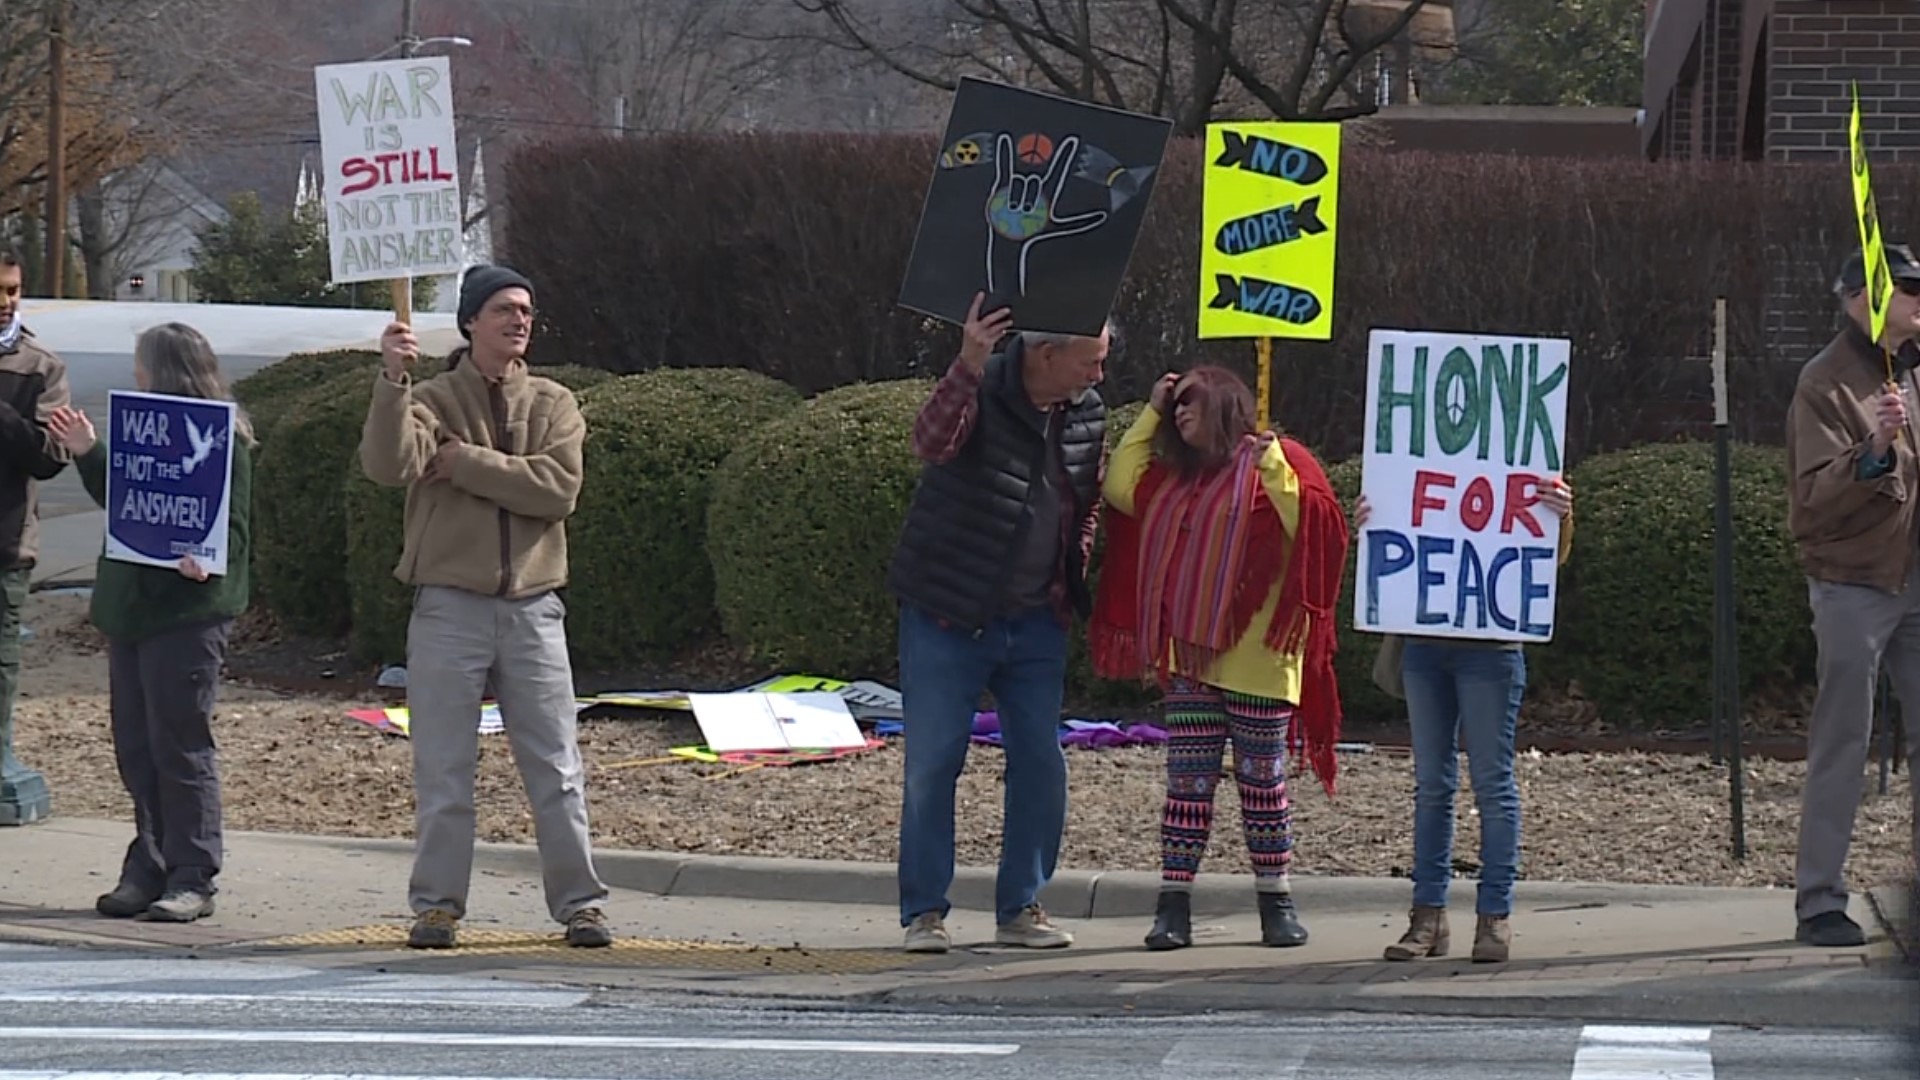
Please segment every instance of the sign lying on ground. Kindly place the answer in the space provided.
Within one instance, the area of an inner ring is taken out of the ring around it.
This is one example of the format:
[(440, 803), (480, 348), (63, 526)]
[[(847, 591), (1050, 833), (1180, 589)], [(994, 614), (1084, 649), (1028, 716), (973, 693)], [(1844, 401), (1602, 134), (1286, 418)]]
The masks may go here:
[(833, 692), (780, 693), (736, 692), (689, 695), (692, 710), (710, 751), (722, 754), (735, 751), (824, 750), (867, 746), (867, 738), (858, 727), (843, 697)]
[(1854, 215), (1857, 222), (1863, 252), (1871, 338), (1878, 343), (1883, 333), (1889, 307), (1894, 292), (1871, 186), (1870, 167), (1866, 147), (1862, 137), (1862, 123), (1858, 87), (1855, 83), (1849, 128), (1850, 158)]
[(448, 59), (442, 56), (318, 66), (315, 73), (332, 281), (337, 284), (459, 273), (464, 265), (462, 207), (459, 191), (452, 91)]
[(1326, 122), (1232, 122), (1207, 126), (1203, 197), (1198, 334), (1201, 339), (1261, 337), (1327, 340), (1331, 338), (1339, 192), (1341, 126)]
[(1358, 544), (1354, 624), (1361, 631), (1544, 643), (1552, 638), (1556, 603), (1560, 518), (1537, 504), (1539, 487), (1562, 471), (1571, 343), (1562, 340), (1375, 330), (1370, 334), (1362, 487), (1372, 513)]
[(189, 555), (212, 575), (225, 575), (228, 564), (232, 456), (231, 445), (235, 407), (231, 402), (114, 390), (109, 393), (106, 441), (108, 456), (105, 498), (107, 524), (105, 554), (111, 559), (146, 565), (173, 567)]
[(1171, 129), (1171, 121), (965, 77), (956, 91), (899, 299), (901, 305), (960, 325), (978, 293), (988, 294), (984, 311), (1011, 305), (1015, 329), (1097, 336), (1108, 318), (1143, 221)]

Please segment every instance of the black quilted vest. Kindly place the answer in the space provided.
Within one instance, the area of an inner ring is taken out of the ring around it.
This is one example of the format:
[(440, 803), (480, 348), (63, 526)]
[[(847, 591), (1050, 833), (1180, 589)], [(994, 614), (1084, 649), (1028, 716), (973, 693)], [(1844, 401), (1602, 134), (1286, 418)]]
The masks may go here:
[[(1027, 503), (1034, 491), (1033, 479), (1045, 460), (1045, 416), (1031, 406), (1021, 379), (1021, 341), (1016, 337), (1005, 351), (989, 359), (979, 392), (979, 411), (970, 438), (953, 461), (924, 467), (888, 571), (888, 587), (901, 601), (964, 629), (979, 630), (997, 614), (1008, 567), (1024, 539)], [(1061, 456), (1073, 502), (1064, 511), (1072, 523), (1066, 554), (1068, 591), (1075, 610), (1084, 617), (1091, 610), (1077, 530), (1099, 496), (1099, 469), (1104, 447), (1105, 406), (1098, 393), (1090, 388), (1068, 407), (1058, 430)]]

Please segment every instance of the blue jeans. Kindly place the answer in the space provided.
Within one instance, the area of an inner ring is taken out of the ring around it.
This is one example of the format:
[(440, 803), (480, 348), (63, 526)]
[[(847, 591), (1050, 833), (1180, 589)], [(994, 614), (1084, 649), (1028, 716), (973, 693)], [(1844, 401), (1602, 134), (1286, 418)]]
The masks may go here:
[(971, 739), (973, 719), (982, 689), (993, 692), (1005, 752), (1004, 825), (995, 899), (998, 921), (1005, 925), (1032, 903), (1055, 869), (1064, 829), (1067, 795), (1066, 765), (1058, 734), (1067, 659), (1066, 629), (1049, 607), (993, 620), (977, 633), (945, 626), (912, 605), (901, 605), (899, 647), (904, 719), (905, 757), (898, 874), (902, 926), (927, 911), (946, 916), (955, 860), (955, 792)]
[(1526, 661), (1519, 650), (1408, 641), (1402, 663), (1416, 777), (1413, 878), (1415, 907), (1445, 907), (1451, 875), (1459, 744), (1464, 741), (1481, 825), (1480, 868), (1476, 910), (1480, 915), (1510, 915), (1520, 847), (1520, 802), (1514, 771), (1516, 722), (1526, 683)]

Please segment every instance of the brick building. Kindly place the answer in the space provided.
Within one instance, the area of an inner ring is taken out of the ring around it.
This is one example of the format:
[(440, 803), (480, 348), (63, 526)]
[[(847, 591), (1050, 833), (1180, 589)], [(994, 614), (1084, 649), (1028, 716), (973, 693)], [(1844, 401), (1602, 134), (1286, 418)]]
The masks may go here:
[(1647, 0), (1642, 145), (1648, 158), (1658, 160), (1827, 161), (1846, 153), (1851, 82), (1859, 82), (1866, 140), (1875, 161), (1920, 163), (1920, 0)]

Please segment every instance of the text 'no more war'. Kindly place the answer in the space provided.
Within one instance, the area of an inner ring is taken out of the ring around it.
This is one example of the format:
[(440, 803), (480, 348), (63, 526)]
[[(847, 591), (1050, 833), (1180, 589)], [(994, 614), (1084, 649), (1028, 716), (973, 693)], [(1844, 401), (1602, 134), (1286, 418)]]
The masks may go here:
[[(1288, 134), (1296, 125), (1262, 125), (1266, 133), (1222, 128), (1219, 149), (1209, 162), (1206, 254), (1202, 258), (1202, 336), (1240, 335), (1325, 336), (1329, 310), (1337, 167), (1326, 153), (1337, 153), (1337, 141), (1318, 150), (1300, 144), (1322, 137), (1301, 128), (1298, 142)], [(1277, 183), (1296, 188), (1324, 185), (1317, 190), (1275, 198)], [(1206, 313), (1219, 312), (1252, 317), (1255, 322), (1221, 322)], [(1296, 253), (1295, 244), (1312, 241)]]

